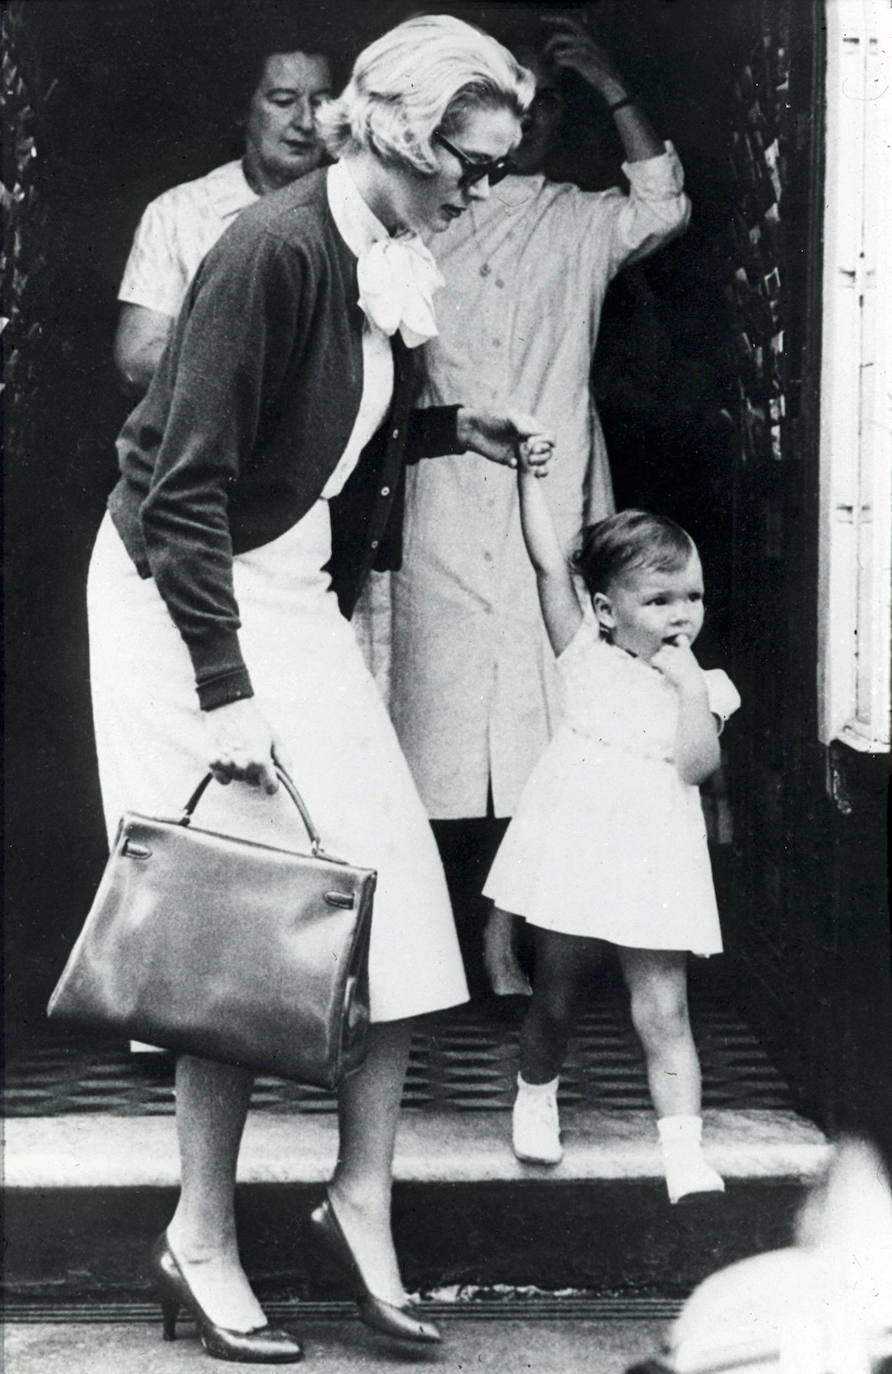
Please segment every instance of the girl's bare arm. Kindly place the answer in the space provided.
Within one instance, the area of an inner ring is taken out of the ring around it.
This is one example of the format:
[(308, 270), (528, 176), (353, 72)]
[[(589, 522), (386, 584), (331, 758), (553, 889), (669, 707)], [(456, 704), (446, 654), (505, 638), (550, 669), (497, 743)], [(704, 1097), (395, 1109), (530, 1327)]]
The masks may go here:
[(692, 785), (700, 785), (718, 768), (721, 757), (715, 719), (711, 712), (705, 678), (692, 652), (686, 636), (682, 635), (676, 645), (664, 645), (650, 662), (672, 683), (678, 694), (679, 713), (676, 735), (675, 764), (682, 781)]
[(556, 655), (561, 653), (576, 633), (583, 618), (564, 551), (560, 545), (539, 478), (522, 461), (518, 477), (522, 528), (528, 554), (536, 572), (539, 600), (550, 642)]
[(681, 688), (679, 692), (679, 714), (676, 741), (676, 766), (680, 776), (687, 784), (700, 785), (718, 768), (720, 761), (720, 749), (715, 719), (711, 712), (705, 690), (693, 690)]

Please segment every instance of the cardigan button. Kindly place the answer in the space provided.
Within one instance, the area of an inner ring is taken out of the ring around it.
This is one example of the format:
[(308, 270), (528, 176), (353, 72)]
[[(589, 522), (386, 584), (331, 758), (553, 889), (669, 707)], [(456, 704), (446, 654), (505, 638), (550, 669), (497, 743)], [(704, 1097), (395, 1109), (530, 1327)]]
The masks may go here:
[(390, 490), (391, 490), (389, 486), (383, 486), (380, 493), (382, 497), (388, 497), (390, 494)]

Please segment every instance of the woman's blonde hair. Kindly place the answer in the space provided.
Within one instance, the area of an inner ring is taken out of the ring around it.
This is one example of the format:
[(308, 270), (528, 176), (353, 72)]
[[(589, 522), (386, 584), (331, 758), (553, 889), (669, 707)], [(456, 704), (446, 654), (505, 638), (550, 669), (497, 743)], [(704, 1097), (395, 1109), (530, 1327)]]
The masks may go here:
[(316, 115), (320, 136), (329, 154), (335, 158), (369, 148), (386, 164), (413, 168), (422, 173), (433, 174), (439, 165), (430, 139), (437, 129), (446, 134), (457, 129), (468, 110), (478, 108), (505, 108), (520, 118), (532, 100), (535, 87), (533, 76), (500, 44), (470, 24), (448, 15), (417, 16), (399, 25), (368, 46), (357, 58), (349, 82), (340, 97), (323, 105)]

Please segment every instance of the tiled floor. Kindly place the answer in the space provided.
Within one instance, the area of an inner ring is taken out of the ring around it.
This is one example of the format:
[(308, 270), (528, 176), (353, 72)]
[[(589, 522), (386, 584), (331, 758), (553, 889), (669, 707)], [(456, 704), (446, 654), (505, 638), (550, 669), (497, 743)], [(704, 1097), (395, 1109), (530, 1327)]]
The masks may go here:
[[(8, 1063), (3, 1105), (6, 1116), (19, 1117), (105, 1112), (120, 1115), (155, 1115), (173, 1112), (172, 1067), (170, 1055), (131, 1055), (126, 1045), (48, 1029), (44, 1037)], [(448, 1107), (460, 1110), (509, 1109), (516, 1069), (518, 1023), (523, 1006), (463, 1007), (438, 1018), (415, 1036), (404, 1104), (413, 1108)], [(711, 972), (691, 977), (692, 1016), (703, 1068), (705, 1107), (789, 1109), (792, 1105), (790, 1092), (739, 1015), (722, 977)], [(641, 1056), (628, 1017), (625, 992), (614, 975), (603, 972), (562, 1072), (560, 1096), (563, 1106), (646, 1109), (649, 1104)], [(335, 1099), (327, 1092), (264, 1076), (256, 1081), (253, 1103), (255, 1110), (277, 1113), (333, 1111)]]

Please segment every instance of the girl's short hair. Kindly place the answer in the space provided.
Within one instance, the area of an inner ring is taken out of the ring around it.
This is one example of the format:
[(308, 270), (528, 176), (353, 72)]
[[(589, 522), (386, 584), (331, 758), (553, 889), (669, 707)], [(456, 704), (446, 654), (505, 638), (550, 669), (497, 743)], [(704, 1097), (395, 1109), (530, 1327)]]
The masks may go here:
[(611, 585), (630, 572), (642, 569), (665, 572), (674, 572), (686, 566), (692, 555), (697, 552), (693, 539), (682, 527), (668, 517), (631, 508), (586, 527), (583, 531), (580, 545), (572, 560), (573, 567), (582, 578), (591, 597), (597, 592), (606, 593)]
[(470, 24), (448, 15), (418, 16), (400, 24), (367, 47), (356, 59), (349, 82), (339, 98), (323, 105), (316, 116), (320, 137), (332, 158), (369, 148), (386, 164), (411, 168), (432, 175), (439, 168), (431, 137), (435, 131), (454, 132), (470, 108), (506, 108), (520, 119), (532, 100), (535, 87), (533, 76), (500, 44)]

